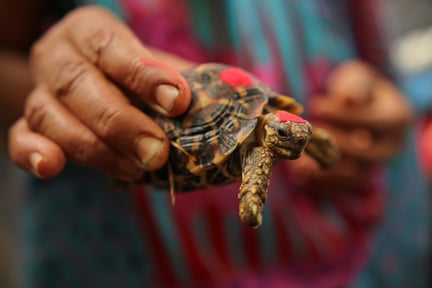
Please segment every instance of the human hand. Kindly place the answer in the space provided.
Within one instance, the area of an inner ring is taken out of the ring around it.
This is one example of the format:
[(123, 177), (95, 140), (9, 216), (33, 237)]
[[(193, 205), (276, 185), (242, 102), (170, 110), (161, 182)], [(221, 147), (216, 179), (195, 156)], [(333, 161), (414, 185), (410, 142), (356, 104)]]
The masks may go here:
[[(82, 164), (102, 171), (122, 180), (138, 179), (145, 170), (154, 170), (163, 165), (167, 158), (169, 145), (165, 134), (152, 120), (132, 104), (145, 104), (159, 113), (170, 116), (176, 116), (185, 111), (190, 101), (190, 93), (187, 83), (177, 70), (163, 63), (141, 44), (139, 40), (120, 21), (103, 9), (94, 7), (84, 7), (74, 11), (53, 27), (33, 46), (30, 61), (35, 87), (27, 99), (24, 109), (24, 116), (13, 125), (9, 133), (9, 149), (12, 161), (41, 178), (48, 178), (56, 175), (62, 170), (68, 157)], [(189, 63), (178, 60), (173, 66), (187, 66)]]
[(328, 171), (320, 170), (317, 164), (311, 159), (306, 156), (294, 162), (291, 168), (293, 177), (299, 184), (311, 187), (318, 187), (322, 190), (331, 191), (351, 191), (360, 189), (369, 183), (371, 173), (391, 159), (401, 148), (404, 142), (405, 130), (412, 116), (411, 108), (397, 88), (391, 82), (380, 75), (371, 67), (359, 61), (352, 61), (343, 64), (336, 69), (329, 79), (326, 95), (316, 95), (308, 104), (308, 112), (315, 127), (322, 127), (329, 131), (335, 138), (341, 152), (341, 158), (338, 164), (332, 169)]

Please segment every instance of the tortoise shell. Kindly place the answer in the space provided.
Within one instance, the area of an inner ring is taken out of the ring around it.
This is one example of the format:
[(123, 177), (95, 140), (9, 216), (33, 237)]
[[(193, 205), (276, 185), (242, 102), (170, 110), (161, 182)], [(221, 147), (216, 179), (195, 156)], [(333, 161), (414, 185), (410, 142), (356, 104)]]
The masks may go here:
[(182, 116), (174, 118), (168, 118), (151, 111), (147, 111), (166, 133), (171, 144), (169, 160), (166, 165), (159, 170), (145, 173), (143, 182), (170, 189), (172, 200), (174, 200), (174, 193), (225, 184), (242, 179), (239, 191), (239, 214), (242, 221), (253, 227), (259, 227), (262, 222), (262, 209), (267, 197), (272, 164), (278, 159), (297, 159), (305, 151), (315, 159), (324, 168), (329, 168), (338, 160), (338, 151), (331, 135), (321, 129), (313, 129), (311, 124), (299, 116), (303, 109), (293, 98), (276, 93), (250, 74), (241, 69), (219, 64), (204, 64), (185, 72), (184, 76), (189, 83), (192, 95), (190, 106)]
[[(180, 191), (207, 187), (239, 180), (241, 175), (241, 169), (239, 155), (232, 155), (239, 153), (237, 148), (246, 141), (251, 141), (250, 137), (257, 124), (258, 117), (264, 113), (278, 109), (286, 110), (298, 114), (302, 112), (302, 106), (292, 98), (278, 94), (262, 83), (255, 77), (239, 68), (218, 64), (209, 63), (200, 65), (183, 73), (190, 86), (192, 98), (189, 108), (181, 117), (169, 118), (153, 113), (152, 117), (166, 133), (171, 144), (169, 164), (174, 171), (168, 171), (167, 167), (147, 176), (145, 182), (167, 186), (167, 173), (173, 173), (175, 178), (175, 190)], [(190, 179), (196, 176), (200, 179)]]

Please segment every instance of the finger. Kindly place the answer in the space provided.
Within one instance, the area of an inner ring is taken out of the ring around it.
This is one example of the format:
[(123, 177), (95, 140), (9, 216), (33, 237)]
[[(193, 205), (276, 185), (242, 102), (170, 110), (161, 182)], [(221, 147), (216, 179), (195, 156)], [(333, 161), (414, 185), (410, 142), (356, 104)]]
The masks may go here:
[[(51, 57), (45, 61), (46, 67), (51, 67), (51, 71), (42, 69), (41, 73), (46, 73), (44, 77), (48, 82), (48, 86), (52, 93), (59, 96), (61, 100), (78, 119), (105, 143), (116, 150), (129, 159), (134, 161), (142, 168), (146, 170), (154, 170), (161, 167), (165, 162), (168, 156), (168, 142), (166, 136), (159, 126), (141, 111), (134, 107), (119, 89), (105, 78), (100, 71), (90, 64), (67, 45), (60, 46), (59, 52), (53, 52)], [(68, 55), (66, 60), (62, 54)]]
[(53, 177), (61, 172), (66, 162), (64, 153), (59, 146), (47, 138), (31, 131), (25, 119), (21, 118), (9, 129), (9, 141), (8, 145), (9, 149), (9, 153), (13, 162), (38, 177), (44, 179)]
[[(190, 103), (190, 93), (188, 84), (181, 74), (175, 69), (154, 58), (131, 31), (122, 23), (112, 15), (100, 9), (88, 8), (82, 11), (80, 17), (69, 17), (70, 24), (65, 32), (68, 38), (77, 51), (107, 74), (116, 82), (140, 96), (149, 105), (158, 112), (168, 115), (177, 116), (184, 112)], [(97, 16), (100, 21), (93, 21)]]
[(412, 111), (409, 104), (395, 87), (388, 81), (379, 81), (375, 86), (373, 92), (376, 96), (373, 101), (366, 105), (348, 107), (339, 101), (332, 99), (332, 97), (313, 97), (308, 104), (309, 112), (312, 117), (331, 122), (339, 125), (356, 126), (362, 126), (377, 131), (383, 131), (397, 127), (400, 129), (404, 129), (412, 119)]
[(327, 83), (328, 93), (339, 101), (344, 105), (349, 106), (355, 106), (367, 104), (373, 100), (374, 95), (372, 92), (372, 88), (378, 76), (374, 69), (365, 63), (360, 61), (348, 61), (339, 66), (331, 75)]
[(312, 191), (330, 193), (353, 191), (360, 189), (369, 183), (368, 180), (372, 172), (372, 166), (365, 165), (348, 157), (344, 157), (331, 170), (323, 170), (318, 167), (313, 159), (307, 155), (303, 155), (300, 159), (294, 161), (290, 161), (290, 176), (293, 182), (300, 187)]
[(383, 164), (392, 158), (400, 150), (404, 143), (404, 130), (395, 129), (386, 131), (385, 133), (376, 133), (366, 128), (358, 127), (336, 127), (336, 126), (323, 123), (317, 123), (314, 125), (324, 128), (334, 137), (338, 147), (343, 154), (363, 162), (375, 165)]
[(25, 115), (28, 122), (29, 127), (35, 132), (43, 135), (62, 148), (70, 158), (84, 165), (104, 172), (124, 180), (129, 180), (138, 179), (143, 172), (132, 161), (127, 159), (101, 141), (93, 132), (86, 127), (77, 119), (51, 95), (46, 91), (42, 89), (36, 89), (30, 96), (26, 105)]
[(340, 164), (341, 168), (336, 167), (331, 171), (320, 171), (311, 178), (312, 179), (303, 186), (310, 191), (314, 191), (320, 193), (340, 193), (353, 192), (360, 191), (369, 185), (372, 173), (372, 170), (368, 169), (351, 169), (359, 172), (357, 173), (349, 173), (347, 169), (350, 169), (350, 167), (357, 167), (355, 164), (345, 163), (345, 161)]

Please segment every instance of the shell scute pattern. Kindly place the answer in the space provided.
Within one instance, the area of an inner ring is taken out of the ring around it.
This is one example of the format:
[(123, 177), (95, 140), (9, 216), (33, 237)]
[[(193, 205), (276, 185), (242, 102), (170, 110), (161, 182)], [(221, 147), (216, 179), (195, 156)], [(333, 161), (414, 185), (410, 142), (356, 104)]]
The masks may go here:
[(261, 211), (267, 196), (272, 164), (279, 159), (297, 159), (305, 151), (316, 160), (324, 168), (330, 168), (337, 160), (339, 156), (335, 143), (328, 133), (319, 129), (313, 129), (310, 123), (298, 116), (304, 108), (292, 98), (277, 93), (248, 73), (238, 68), (217, 64), (204, 64), (183, 73), (190, 86), (192, 98), (188, 111), (180, 117), (168, 118), (155, 114), (151, 115), (166, 133), (171, 143), (170, 155), (167, 164), (158, 171), (146, 173), (142, 182), (169, 188), (173, 193), (226, 184), (242, 179), (239, 195), (239, 214), (242, 221), (253, 227), (258, 227), (262, 221)]
[(209, 167), (223, 163), (226, 159), (254, 130), (258, 118), (267, 102), (267, 95), (257, 87), (241, 87), (234, 91), (231, 86), (220, 82), (218, 72), (227, 66), (219, 65), (219, 69), (208, 69), (208, 65), (201, 65), (193, 71), (187, 72), (183, 74), (190, 84), (192, 99), (188, 113), (176, 118), (175, 122), (163, 117), (155, 116), (158, 123), (167, 133), (169, 140), (176, 143), (178, 147), (182, 147), (182, 151), (178, 149), (172, 149), (171, 153), (178, 154), (175, 158), (182, 164), (187, 162), (186, 168), (195, 175), (205, 172)]

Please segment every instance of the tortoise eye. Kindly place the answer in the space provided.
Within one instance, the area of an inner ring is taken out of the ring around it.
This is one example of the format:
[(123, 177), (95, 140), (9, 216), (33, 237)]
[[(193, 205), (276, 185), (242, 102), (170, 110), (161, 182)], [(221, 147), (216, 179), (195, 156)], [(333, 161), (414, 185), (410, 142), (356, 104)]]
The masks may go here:
[(212, 79), (210, 74), (207, 73), (203, 73), (200, 78), (200, 82), (204, 84), (206, 84), (210, 83)]
[(285, 138), (289, 138), (291, 135), (290, 131), (283, 129), (277, 129), (276, 132), (278, 136), (278, 137)]

